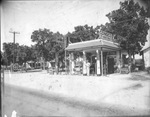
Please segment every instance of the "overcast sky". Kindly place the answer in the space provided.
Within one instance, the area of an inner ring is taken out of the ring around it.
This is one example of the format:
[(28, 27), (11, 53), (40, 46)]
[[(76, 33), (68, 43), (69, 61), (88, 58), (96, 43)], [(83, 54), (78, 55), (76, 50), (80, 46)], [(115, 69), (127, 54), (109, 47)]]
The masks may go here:
[(81, 0), (67, 1), (59, 0), (61, 1), (18, 1), (8, 2), (8, 1), (2, 4), (1, 10), (2, 14), (1, 13), (2, 18), (1, 22), (2, 26), (1, 34), (2, 38), (1, 39), (1, 43), (6, 42), (13, 42), (13, 34), (8, 32), (12, 29), (14, 31), (20, 32), (21, 33), (16, 35), (16, 42), (22, 45), (26, 45), (30, 46), (32, 44), (31, 39), (31, 35), (34, 30), (38, 30), (39, 28), (43, 29), (44, 28), (50, 29), (51, 31), (56, 32), (58, 31), (63, 34), (66, 34), (68, 31), (71, 32), (73, 31), (75, 26), (88, 24), (90, 26), (96, 26), (108, 22), (108, 17), (107, 19), (106, 14), (113, 10), (115, 10), (119, 8), (119, 2), (122, 0), (105, 0), (85, 1)]

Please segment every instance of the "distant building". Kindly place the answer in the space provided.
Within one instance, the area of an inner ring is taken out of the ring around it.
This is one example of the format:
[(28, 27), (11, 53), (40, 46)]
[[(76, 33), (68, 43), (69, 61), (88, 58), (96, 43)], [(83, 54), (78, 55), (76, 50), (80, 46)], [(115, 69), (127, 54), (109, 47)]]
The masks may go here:
[[(142, 50), (143, 54), (143, 56), (145, 68), (150, 67), (150, 28), (148, 31), (147, 39), (147, 43), (146, 41), (145, 45)], [(148, 24), (150, 25), (150, 17), (148, 20)]]

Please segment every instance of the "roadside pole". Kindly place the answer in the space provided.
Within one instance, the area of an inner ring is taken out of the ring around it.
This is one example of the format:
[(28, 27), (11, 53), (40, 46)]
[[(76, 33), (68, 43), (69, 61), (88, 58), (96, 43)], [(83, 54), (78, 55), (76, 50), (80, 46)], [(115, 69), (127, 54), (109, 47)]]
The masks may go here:
[(8, 32), (13, 33), (14, 36), (13, 41), (14, 45), (13, 46), (13, 68), (14, 70), (15, 58), (15, 35), (17, 34), (21, 34), (19, 32), (11, 31)]
[(3, 117), (4, 115), (4, 97), (5, 91), (4, 86), (5, 88), (4, 83), (4, 69), (2, 67), (1, 74), (1, 116)]

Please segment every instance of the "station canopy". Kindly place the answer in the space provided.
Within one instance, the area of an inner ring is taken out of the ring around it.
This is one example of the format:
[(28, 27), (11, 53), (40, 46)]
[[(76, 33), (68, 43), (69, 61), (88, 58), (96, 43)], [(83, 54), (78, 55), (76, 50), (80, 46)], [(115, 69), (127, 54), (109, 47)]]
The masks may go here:
[(100, 50), (102, 47), (103, 51), (115, 51), (120, 50), (119, 44), (112, 41), (110, 41), (102, 39), (93, 39), (95, 40), (91, 40), (82, 42), (73, 43), (69, 44), (67, 48), (65, 49), (68, 51), (91, 51)]

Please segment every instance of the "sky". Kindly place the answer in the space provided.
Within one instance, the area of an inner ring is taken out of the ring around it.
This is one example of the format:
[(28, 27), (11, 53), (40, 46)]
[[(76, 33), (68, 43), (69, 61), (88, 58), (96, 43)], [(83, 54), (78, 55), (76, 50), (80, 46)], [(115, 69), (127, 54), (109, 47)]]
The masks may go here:
[(119, 8), (119, 4), (120, 0), (99, 0), (91, 1), (75, 0), (71, 1), (67, 0), (62, 0), (58, 1), (8, 1), (3, 3), (1, 9), (1, 17), (2, 15), (1, 22), (2, 26), (1, 27), (1, 44), (4, 42), (13, 42), (13, 34), (8, 31), (14, 31), (18, 32), (21, 34), (16, 34), (15, 39), (16, 43), (18, 43), (21, 45), (26, 45), (30, 46), (32, 44), (31, 39), (31, 35), (34, 30), (42, 29), (46, 28), (51, 30), (52, 32), (56, 32), (58, 31), (63, 34), (74, 31), (74, 26), (89, 24), (87, 25), (96, 27), (97, 25), (104, 24), (107, 22), (109, 22), (107, 17), (105, 16), (111, 11)]
[(18, 32), (21, 34), (16, 34), (15, 42), (20, 44), (21, 45), (27, 45), (29, 46), (35, 43), (32, 43), (31, 39), (31, 35), (34, 30), (42, 29), (46, 28), (55, 33), (55, 32), (59, 31), (62, 34), (67, 34), (65, 33), (70, 32), (74, 31), (74, 26), (89, 24), (87, 25), (96, 27), (98, 25), (104, 24), (109, 21), (106, 15), (110, 12), (119, 8), (119, 2), (125, 0), (71, 0), (73, 1), (67, 0), (63, 0), (57, 1), (59, 0), (51, 1), (46, 0), (44, 1), (40, 0), (26, 1), (18, 1), (20, 0), (14, 1), (9, 1), (7, 0), (7, 2), (3, 2), (1, 6), (1, 50), (2, 48), (2, 43), (5, 42), (13, 42), (13, 34), (8, 31), (14, 31)]

